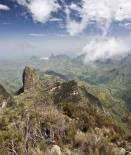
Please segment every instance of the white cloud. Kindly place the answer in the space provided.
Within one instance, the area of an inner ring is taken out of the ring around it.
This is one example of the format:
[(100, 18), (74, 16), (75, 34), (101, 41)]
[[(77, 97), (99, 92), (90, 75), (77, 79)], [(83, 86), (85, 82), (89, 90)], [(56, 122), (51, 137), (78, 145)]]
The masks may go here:
[(53, 22), (62, 22), (62, 19), (58, 18), (50, 18), (50, 20), (48, 21)]
[(110, 26), (113, 21), (120, 21), (127, 20), (131, 20), (131, 0), (93, 0), (82, 0), (83, 4), (81, 8), (72, 4), (69, 9), (73, 9), (78, 11), (80, 15), (81, 19), (81, 21), (79, 22), (74, 21), (70, 19), (67, 20), (67, 28), (71, 35), (74, 34), (81, 32), (85, 29), (92, 20), (96, 21), (97, 25), (102, 29), (104, 35), (106, 35)]
[(76, 21), (71, 19), (70, 16), (70, 9), (77, 10), (75, 9), (80, 10), (80, 8), (78, 9), (79, 8), (75, 5), (71, 5), (70, 7), (66, 7), (66, 10), (65, 10), (67, 18), (66, 21), (66, 25), (68, 33), (72, 36), (77, 35), (75, 34), (81, 33), (86, 26), (87, 24), (85, 20), (82, 20), (82, 22), (76, 22)]
[(28, 34), (29, 36), (34, 37), (41, 37), (46, 36), (44, 34), (36, 33), (32, 33)]
[(6, 5), (0, 4), (0, 12), (1, 10), (4, 11), (8, 11), (10, 8)]
[[(71, 35), (75, 35), (84, 31), (87, 27), (92, 21), (95, 21), (98, 27), (100, 27), (103, 33), (103, 35), (107, 35), (110, 26), (113, 21), (117, 21), (122, 22), (120, 21), (126, 20), (131, 21), (131, 0), (81, 0), (80, 3), (82, 5), (78, 5), (78, 3), (73, 3), (72, 2), (70, 6), (63, 3), (64, 7), (61, 8), (67, 8), (64, 10), (67, 16), (66, 24), (67, 30)], [(52, 16), (52, 13), (58, 11), (60, 7), (57, 0), (16, 0), (19, 4), (24, 6), (27, 8), (28, 12), (30, 12), (34, 20), (39, 22), (44, 23), (48, 21), (53, 21), (53, 18), (57, 18)], [(72, 17), (70, 17), (70, 13), (74, 10), (78, 13), (74, 16), (80, 16), (78, 17), (82, 19), (80, 21), (76, 21), (76, 19)], [(59, 21), (59, 19), (56, 20)]]
[(40, 22), (45, 22), (50, 18), (51, 14), (51, 12), (55, 11), (57, 10), (57, 6), (53, 0), (35, 0), (31, 2), (29, 6), (29, 8), (31, 12), (34, 19)]
[(83, 23), (77, 23), (74, 19), (73, 21), (69, 20), (68, 19), (67, 26), (67, 31), (71, 34), (69, 35), (73, 36), (77, 34), (82, 32), (85, 27), (85, 24)]
[(59, 7), (55, 0), (32, 0), (29, 2), (28, 2), (25, 0), (17, 0), (17, 2), (21, 5), (25, 6), (27, 9), (31, 14), (34, 20), (39, 22), (44, 23), (48, 21), (51, 17), (51, 13), (57, 11), (58, 7)]
[(111, 38), (107, 38), (103, 37), (102, 38), (98, 38), (88, 41), (87, 45), (84, 47), (83, 52), (86, 53), (86, 57), (85, 60), (86, 62), (93, 61), (100, 59), (105, 59), (118, 57), (126, 54), (131, 51), (131, 45), (130, 47), (127, 40), (123, 41), (122, 39)]

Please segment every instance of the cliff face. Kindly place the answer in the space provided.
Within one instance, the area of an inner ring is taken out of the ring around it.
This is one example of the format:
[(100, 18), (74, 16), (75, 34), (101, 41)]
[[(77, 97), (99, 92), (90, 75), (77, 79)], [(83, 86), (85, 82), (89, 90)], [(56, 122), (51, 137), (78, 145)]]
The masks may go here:
[(36, 70), (34, 68), (28, 67), (26, 66), (23, 72), (22, 79), (23, 84), (22, 88), (21, 88), (15, 93), (18, 95), (24, 92), (25, 91), (27, 91), (37, 88), (37, 87), (39, 83), (39, 77)]
[(25, 67), (24, 71), (23, 72), (23, 89), (26, 90), (32, 89), (36, 87), (37, 87), (37, 86), (39, 79), (38, 75), (37, 74), (35, 69), (29, 67)]

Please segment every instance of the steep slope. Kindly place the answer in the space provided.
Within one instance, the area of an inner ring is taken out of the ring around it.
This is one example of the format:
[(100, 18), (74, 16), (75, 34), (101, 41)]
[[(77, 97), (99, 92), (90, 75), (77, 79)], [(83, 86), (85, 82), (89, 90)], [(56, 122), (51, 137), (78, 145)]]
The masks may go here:
[(65, 57), (64, 55), (51, 57), (49, 60), (41, 62), (41, 66), (43, 62), (44, 67), (45, 65), (45, 70), (47, 70), (61, 74), (69, 79), (72, 79), (84, 81), (91, 84), (101, 87), (101, 88), (104, 87), (109, 90), (109, 96), (111, 92), (111, 96), (112, 95), (116, 98), (124, 100), (129, 109), (130, 109), (130, 104), (131, 94), (130, 96), (131, 88), (131, 61), (131, 53), (126, 56), (118, 59), (98, 60), (92, 63), (84, 63), (85, 56), (84, 54), (75, 58)]
[(0, 116), (0, 141), (1, 145), (0, 149), (0, 153), (7, 154), (11, 153), (16, 154), (44, 154), (48, 155), (54, 146), (60, 147), (62, 153), (65, 154), (69, 153), (73, 154), (84, 155), (89, 154), (98, 155), (96, 154), (116, 155), (121, 153), (121, 147), (126, 154), (131, 150), (128, 146), (129, 142), (125, 140), (125, 129), (122, 123), (121, 117), (119, 122), (116, 116), (118, 115), (112, 109), (108, 110), (98, 93), (95, 93), (94, 89), (82, 82), (78, 82), (73, 80), (69, 81), (63, 81), (63, 79), (57, 78), (46, 74), (43, 78), (39, 78), (35, 69), (30, 68), (26, 67), (23, 73), (23, 84), (22, 91), (19, 91), (18, 95), (14, 96), (14, 102), (13, 106), (7, 107)]
[(11, 96), (10, 95), (1, 84), (0, 86), (0, 110), (2, 110), (6, 105), (10, 103), (11, 105)]

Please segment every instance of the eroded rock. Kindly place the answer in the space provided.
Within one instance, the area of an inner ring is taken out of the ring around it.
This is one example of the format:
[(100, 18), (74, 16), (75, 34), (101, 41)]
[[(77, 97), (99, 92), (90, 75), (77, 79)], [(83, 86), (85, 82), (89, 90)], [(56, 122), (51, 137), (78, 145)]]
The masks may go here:
[(23, 72), (23, 88), (24, 90), (28, 90), (36, 87), (38, 83), (39, 79), (39, 78), (35, 69), (29, 67), (25, 67), (25, 68)]

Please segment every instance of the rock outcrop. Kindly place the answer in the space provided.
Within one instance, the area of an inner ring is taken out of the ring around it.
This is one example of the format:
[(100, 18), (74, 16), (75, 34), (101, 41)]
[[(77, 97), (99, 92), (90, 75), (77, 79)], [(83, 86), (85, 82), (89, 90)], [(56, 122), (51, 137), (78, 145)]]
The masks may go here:
[(27, 90), (29, 91), (30, 90), (35, 89), (38, 85), (39, 81), (39, 77), (36, 70), (30, 67), (28, 67), (26, 66), (23, 72), (22, 81), (23, 81), (23, 85), (21, 89), (19, 91), (18, 89), (17, 95), (21, 94), (22, 93)]
[(35, 69), (29, 67), (25, 67), (23, 74), (23, 86), (24, 90), (28, 90), (36, 87), (38, 83), (39, 79), (38, 75), (37, 74)]
[(0, 86), (0, 109), (4, 108), (6, 106), (10, 99), (10, 95), (9, 94), (1, 84)]

